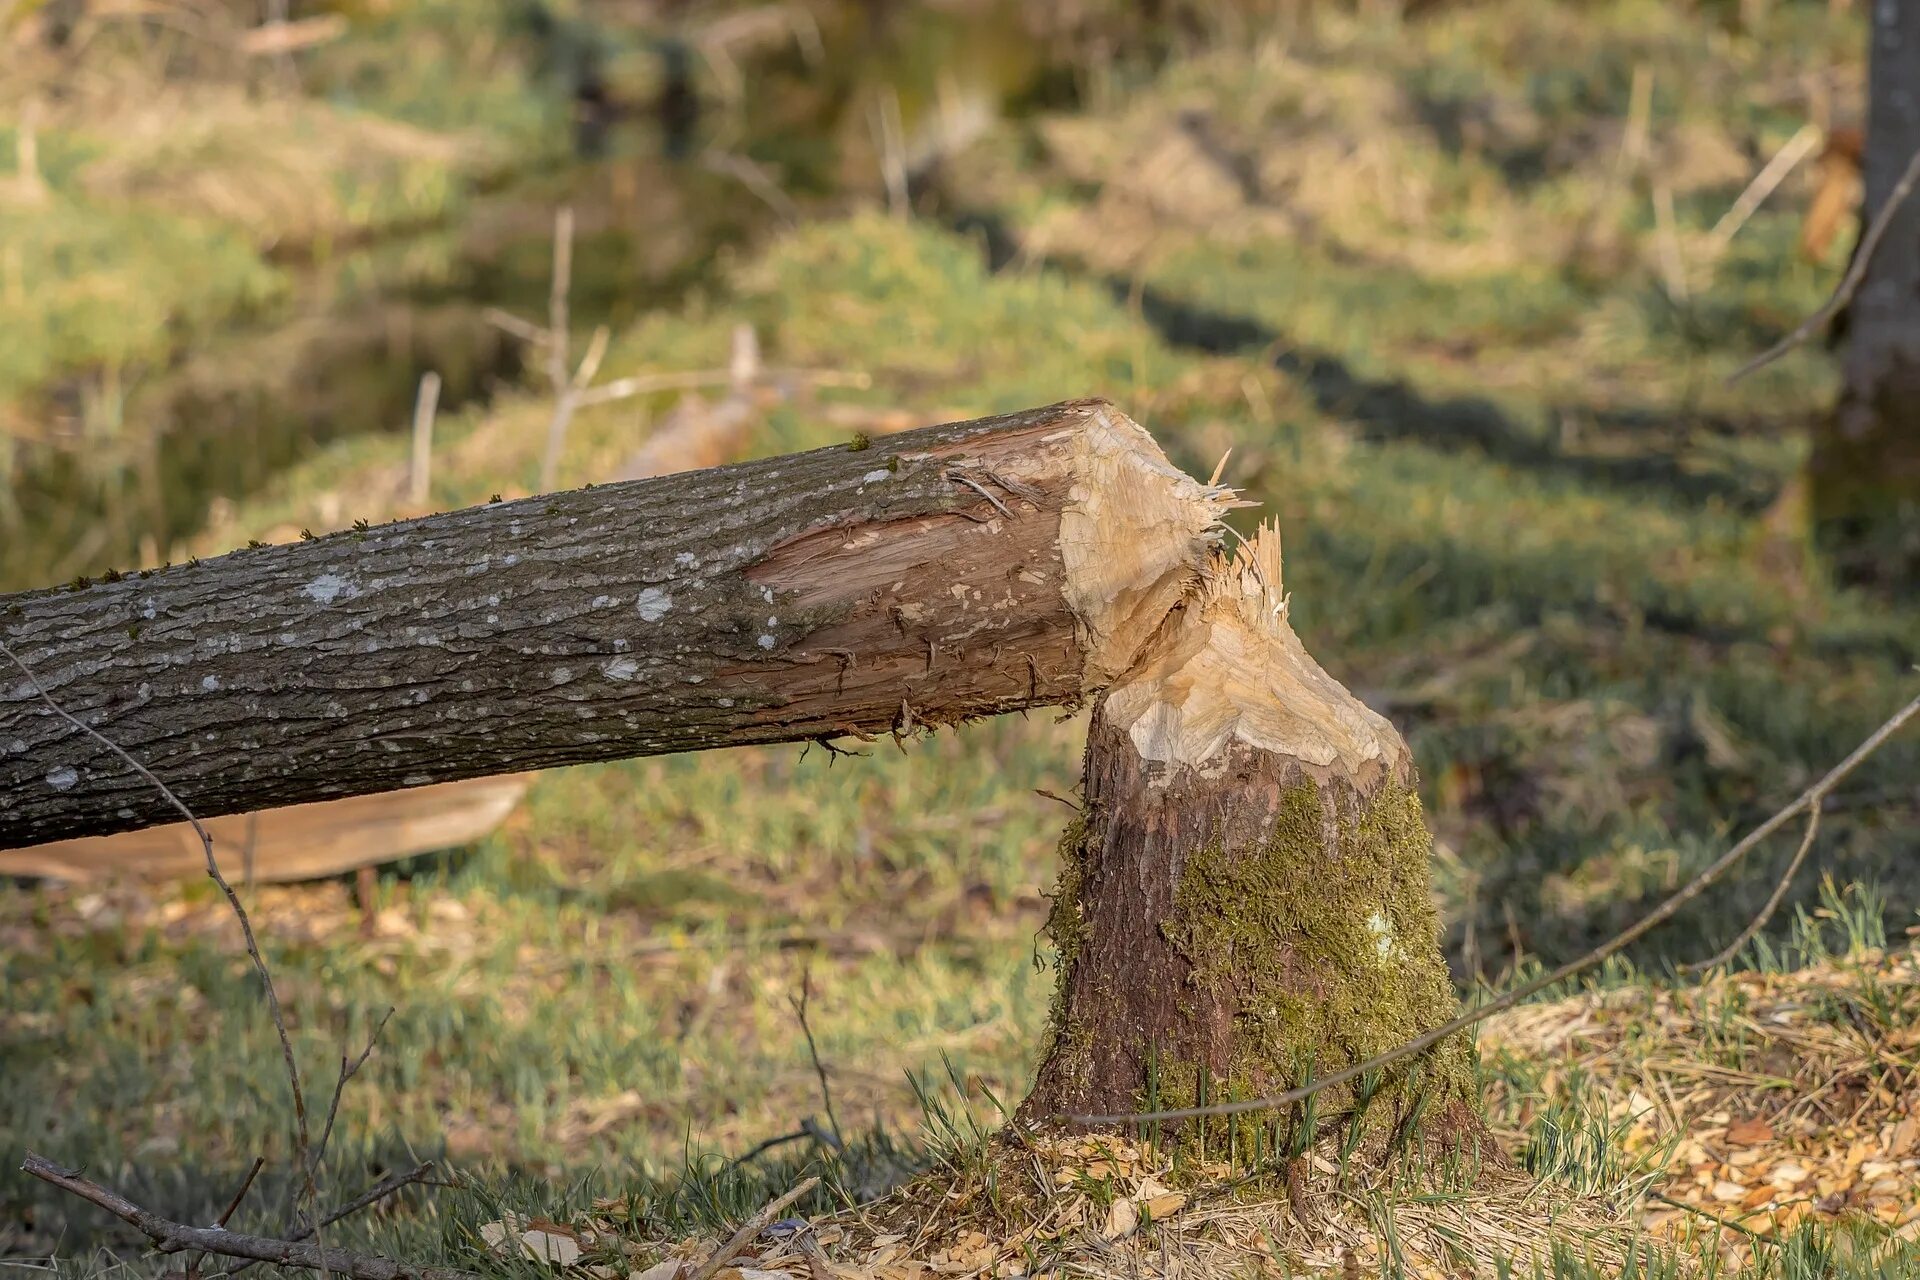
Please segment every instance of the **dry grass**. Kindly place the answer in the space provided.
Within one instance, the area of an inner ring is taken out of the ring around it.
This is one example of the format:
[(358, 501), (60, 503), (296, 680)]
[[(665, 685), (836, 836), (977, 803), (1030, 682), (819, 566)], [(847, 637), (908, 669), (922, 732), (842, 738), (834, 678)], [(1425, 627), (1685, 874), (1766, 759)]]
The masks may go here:
[[(990, 1137), (982, 1132), (930, 1171), (876, 1202), (813, 1218), (808, 1233), (791, 1231), (759, 1248), (749, 1264), (768, 1279), (828, 1275), (838, 1280), (926, 1280), (930, 1277), (1071, 1276), (1099, 1280), (1147, 1277), (1384, 1274), (1422, 1278), (1490, 1274), (1504, 1264), (1529, 1269), (1571, 1249), (1593, 1264), (1617, 1271), (1635, 1245), (1632, 1217), (1615, 1206), (1509, 1169), (1420, 1173), (1341, 1170), (1336, 1144), (1328, 1143), (1277, 1171), (1237, 1169), (1225, 1161), (1180, 1164), (1147, 1145), (1116, 1136), (1030, 1133), (1015, 1126)], [(696, 1261), (711, 1253), (718, 1239), (635, 1240), (621, 1233), (623, 1202), (612, 1199), (549, 1231), (564, 1232), (605, 1256), (623, 1255), (669, 1272), (673, 1259)]]
[(1920, 1100), (1913, 1091), (1920, 1038), (1920, 962), (1913, 952), (1865, 948), (1797, 970), (1718, 973), (1697, 985), (1634, 984), (1516, 1010), (1491, 1020), (1482, 1040), (1483, 1055), (1498, 1065), (1489, 1107), (1515, 1128), (1528, 1127), (1555, 1098), (1576, 1098), (1615, 1125), (1625, 1154), (1656, 1159), (1660, 1172), (1640, 1216), (1652, 1237), (1723, 1251), (1732, 1266), (1808, 1223), (1863, 1226), (1895, 1243), (1920, 1242)]

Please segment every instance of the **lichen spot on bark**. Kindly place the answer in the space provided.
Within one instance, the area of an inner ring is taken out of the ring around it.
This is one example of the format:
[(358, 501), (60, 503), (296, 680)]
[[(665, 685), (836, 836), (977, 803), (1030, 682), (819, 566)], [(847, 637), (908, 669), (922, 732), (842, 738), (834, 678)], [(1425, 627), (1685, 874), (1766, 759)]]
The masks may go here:
[(642, 620), (648, 622), (657, 622), (671, 611), (673, 601), (668, 593), (656, 587), (649, 587), (642, 590), (636, 599), (636, 611)]
[(320, 574), (302, 588), (302, 594), (319, 604), (330, 604), (339, 599), (350, 599), (359, 594), (357, 585), (341, 575), (329, 572)]

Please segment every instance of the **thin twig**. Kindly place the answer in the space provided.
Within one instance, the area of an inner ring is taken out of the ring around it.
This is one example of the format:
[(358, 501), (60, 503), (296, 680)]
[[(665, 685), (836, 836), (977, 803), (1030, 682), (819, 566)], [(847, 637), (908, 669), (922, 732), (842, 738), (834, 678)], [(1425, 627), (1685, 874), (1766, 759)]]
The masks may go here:
[(590, 340), (587, 352), (583, 357), (569, 384), (572, 389), (577, 392), (585, 388), (597, 374), (608, 347), (610, 332), (608, 326), (600, 325), (595, 330)]
[(1826, 303), (1779, 342), (1735, 371), (1727, 380), (1729, 386), (1778, 359), (1806, 341), (1851, 301), (1864, 279), (1871, 259), (1898, 211), (1920, 181), (1920, 151), (1916, 151), (1870, 224), (1841, 283)]
[(897, 90), (888, 84), (878, 96), (873, 105), (876, 139), (881, 171), (889, 212), (893, 217), (904, 220), (911, 215), (910, 194), (900, 102)]
[[(582, 389), (576, 399), (576, 407), (582, 408), (661, 391), (676, 390), (693, 390), (733, 384), (731, 371), (715, 369), (695, 371), (637, 375), (613, 380), (605, 384)], [(805, 370), (775, 370), (763, 371), (762, 380), (776, 384), (791, 381), (818, 387), (846, 387), (864, 390), (872, 385), (871, 376), (863, 371)]]
[(316, 1164), (324, 1159), (346, 1084), (350, 1081), (371, 1055), (385, 1026), (395, 1010), (390, 1006), (373, 1030), (365, 1047), (358, 1057), (350, 1062), (344, 1054), (341, 1058), (340, 1069), (324, 1127), (313, 1157)]
[(574, 223), (572, 208), (564, 206), (556, 212), (546, 351), (547, 372), (555, 400), (549, 423), (540, 476), (540, 490), (546, 492), (552, 490), (566, 433), (578, 402), (579, 389), (575, 384), (568, 357), (570, 315), (569, 305)]
[(409, 473), (409, 499), (413, 506), (423, 506), (428, 501), (430, 484), (432, 436), (441, 384), (439, 373), (430, 370), (422, 375), (418, 388), (412, 426), (411, 455)]
[(1825, 133), (1819, 126), (1809, 123), (1801, 127), (1774, 155), (1727, 210), (1708, 235), (1708, 258), (1717, 259), (1752, 215), (1796, 166), (1821, 143)]
[(789, 998), (806, 1041), (811, 1061), (818, 1078), (824, 1105), (834, 1138), (834, 1147), (837, 1151), (843, 1147), (844, 1141), (834, 1108), (827, 1072), (818, 1052), (807, 1014), (810, 992), (810, 965), (803, 969), (801, 993), (798, 998)]
[(265, 1163), (265, 1156), (257, 1156), (245, 1178), (225, 1209), (216, 1220), (216, 1225), (225, 1227), (244, 1200)]
[(1679, 240), (1671, 186), (1664, 181), (1655, 184), (1652, 197), (1655, 216), (1656, 238), (1665, 290), (1674, 305), (1684, 308), (1690, 304), (1690, 293), (1687, 281), (1685, 258)]
[(353, 1280), (476, 1280), (475, 1273), (454, 1268), (413, 1266), (399, 1261), (296, 1241), (271, 1239), (210, 1227), (193, 1227), (170, 1220), (136, 1205), (115, 1192), (71, 1170), (63, 1169), (35, 1153), (27, 1152), (21, 1170), (89, 1202), (138, 1229), (163, 1253), (197, 1250), (205, 1253), (339, 1274)]
[(1765, 904), (1734, 940), (1721, 951), (1709, 959), (1679, 966), (1681, 974), (1692, 974), (1712, 969), (1730, 962), (1766, 924), (1782, 903), (1794, 878), (1811, 850), (1819, 829), (1822, 813), (1822, 801), (1816, 800), (1809, 805), (1807, 825), (1801, 842)]
[(710, 170), (734, 178), (760, 199), (789, 227), (797, 225), (801, 216), (796, 204), (766, 171), (764, 166), (736, 153), (709, 151), (702, 156), (702, 164)]
[[(370, 1207), (407, 1186), (418, 1183), (441, 1186), (456, 1185), (443, 1183), (428, 1183), (427, 1176), (435, 1167), (432, 1161), (422, 1163), (403, 1173), (389, 1176), (354, 1198), (331, 1211), (321, 1219), (319, 1225), (323, 1228)], [(304, 1226), (287, 1236), (290, 1242), (305, 1241), (315, 1233), (312, 1227)], [(222, 1274), (228, 1276), (237, 1275), (254, 1265), (254, 1261), (246, 1261)]]
[(569, 378), (570, 285), (574, 230), (574, 216), (571, 206), (563, 206), (556, 211), (554, 226), (548, 316), (548, 374), (556, 388), (565, 386)]
[[(272, 977), (260, 950), (251, 920), (234, 889), (219, 869), (210, 833), (177, 794), (126, 750), (67, 711), (42, 686), (36, 674), (1, 640), (0, 650), (24, 675), (35, 692), (53, 713), (115, 754), (161, 795), (191, 825), (203, 848), (207, 873), (216, 884), (240, 923), (246, 950), (262, 982), (271, 1016), (278, 1036), (291, 1091), (296, 1123), (297, 1155), (309, 1203), (317, 1205), (319, 1197), (317, 1174), (311, 1158), (312, 1147), (306, 1105), (295, 1055), (283, 1010)], [(328, 1273), (325, 1252), (321, 1252), (316, 1264), (324, 1276)]]
[(711, 1254), (691, 1276), (688, 1280), (710, 1280), (723, 1266), (734, 1258), (779, 1217), (780, 1213), (816, 1187), (820, 1181), (819, 1175), (814, 1175), (760, 1209), (751, 1217), (724, 1243)]
[(551, 340), (546, 330), (499, 308), (488, 307), (482, 313), (483, 320), (531, 345), (544, 346)]
[(802, 1128), (797, 1130), (765, 1139), (740, 1155), (728, 1161), (725, 1168), (730, 1169), (738, 1167), (775, 1148), (807, 1139), (813, 1135), (809, 1129)]
[(1144, 1121), (1167, 1121), (1239, 1114), (1288, 1106), (1370, 1072), (1383, 1069), (1600, 964), (1669, 919), (1721, 875), (1801, 811), (1822, 801), (1838, 784), (1920, 712), (1918, 696), (1880, 726), (1848, 756), (1783, 809), (1768, 818), (1639, 921), (1585, 955), (1384, 1052), (1277, 1095), (1210, 1106), (1103, 1115), (1062, 1114), (1052, 1117), (1081, 1125), (1106, 1125)]
[(1649, 1199), (1669, 1205), (1700, 1217), (1717, 1225), (1743, 1234), (1757, 1242), (1778, 1246), (1779, 1242), (1739, 1223), (1658, 1191), (1648, 1193)]
[(729, 376), (726, 370), (705, 370), (689, 372), (641, 375), (618, 379), (582, 391), (577, 400), (579, 406), (584, 407), (666, 390), (688, 390), (729, 385)]

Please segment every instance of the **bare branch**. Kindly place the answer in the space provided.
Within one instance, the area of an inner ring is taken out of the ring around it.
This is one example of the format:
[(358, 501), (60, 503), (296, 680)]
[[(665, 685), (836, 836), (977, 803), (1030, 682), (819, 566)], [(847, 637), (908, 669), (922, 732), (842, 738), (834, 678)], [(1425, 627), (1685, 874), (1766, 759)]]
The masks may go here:
[(545, 346), (550, 340), (548, 331), (499, 308), (488, 307), (483, 311), (482, 318), (499, 329), (534, 346)]
[[(389, 1176), (356, 1197), (331, 1211), (320, 1220), (319, 1227), (324, 1228), (373, 1205), (411, 1184), (423, 1182), (435, 1166), (430, 1160), (400, 1174)], [(310, 1238), (314, 1233), (313, 1226), (303, 1226), (286, 1237), (291, 1242), (299, 1242)], [(228, 1276), (236, 1275), (254, 1266), (254, 1261), (246, 1261), (224, 1273)]]
[(556, 388), (564, 387), (569, 379), (568, 357), (570, 314), (570, 288), (574, 230), (574, 215), (570, 206), (563, 206), (555, 214), (547, 332), (548, 338), (548, 374)]
[(409, 477), (409, 500), (415, 506), (423, 506), (428, 502), (431, 470), (431, 441), (442, 380), (437, 372), (429, 371), (422, 375), (418, 388), (413, 420)]
[(1231, 1115), (1288, 1106), (1367, 1073), (1377, 1071), (1427, 1049), (1448, 1037), (1599, 965), (1670, 918), (1721, 875), (1799, 813), (1820, 804), (1834, 788), (1920, 712), (1920, 697), (1915, 698), (1878, 728), (1848, 756), (1783, 809), (1760, 824), (1647, 915), (1591, 952), (1391, 1049), (1277, 1095), (1208, 1106), (1106, 1115), (1059, 1115), (1050, 1117), (1081, 1125), (1105, 1125), (1155, 1120), (1167, 1121)]
[(800, 222), (800, 211), (794, 202), (771, 176), (764, 166), (734, 152), (709, 151), (702, 156), (702, 165), (712, 171), (732, 177), (765, 203), (789, 228)]
[(549, 423), (540, 474), (540, 490), (545, 493), (553, 488), (565, 437), (578, 401), (578, 392), (568, 358), (570, 316), (569, 305), (574, 223), (572, 208), (563, 207), (556, 213), (546, 350), (547, 373), (555, 399)]
[(239, 1208), (265, 1163), (265, 1157), (256, 1157), (247, 1174), (226, 1208), (215, 1221), (217, 1225), (224, 1227)]
[(350, 1062), (343, 1053), (341, 1060), (340, 1070), (321, 1136), (315, 1150), (313, 1159), (316, 1166), (324, 1159), (346, 1084), (350, 1081), (371, 1055), (385, 1026), (395, 1011), (390, 1006), (373, 1030), (365, 1047), (358, 1057)]
[(1711, 969), (1727, 963), (1737, 956), (1774, 914), (1784, 899), (1794, 878), (1811, 850), (1820, 827), (1823, 803), (1815, 799), (1808, 808), (1808, 819), (1802, 841), (1777, 883), (1767, 902), (1735, 939), (1720, 952), (1709, 959), (1681, 966), (1679, 972), (1691, 974)]
[(1726, 382), (1730, 385), (1783, 356), (1806, 341), (1851, 302), (1863, 281), (1872, 257), (1898, 211), (1920, 181), (1920, 151), (1916, 151), (1862, 238), (1847, 272), (1829, 300), (1783, 339), (1730, 375)]
[(588, 386), (597, 374), (608, 347), (610, 331), (606, 325), (596, 326), (588, 348), (568, 385), (576, 392)]
[(1716, 224), (1707, 237), (1709, 261), (1718, 259), (1736, 234), (1792, 170), (1823, 141), (1824, 131), (1818, 126), (1810, 123), (1803, 126), (1782, 146), (1759, 172)]
[(816, 1187), (821, 1180), (816, 1174), (808, 1178), (755, 1213), (724, 1243), (720, 1246), (692, 1273), (690, 1280), (710, 1280), (728, 1262), (735, 1257), (779, 1217), (780, 1213)]
[(413, 1266), (392, 1259), (354, 1253), (299, 1241), (278, 1240), (230, 1231), (220, 1227), (193, 1227), (170, 1220), (136, 1205), (115, 1192), (71, 1170), (61, 1168), (36, 1153), (26, 1152), (22, 1171), (85, 1200), (136, 1228), (166, 1254), (194, 1249), (206, 1253), (344, 1275), (352, 1280), (477, 1280), (474, 1273), (454, 1268)]
[(834, 1106), (827, 1071), (820, 1057), (807, 1015), (811, 986), (809, 965), (803, 972), (800, 996), (790, 999), (806, 1041), (810, 1058), (818, 1079), (824, 1105), (832, 1131), (831, 1147), (837, 1151), (843, 1149), (844, 1143)]

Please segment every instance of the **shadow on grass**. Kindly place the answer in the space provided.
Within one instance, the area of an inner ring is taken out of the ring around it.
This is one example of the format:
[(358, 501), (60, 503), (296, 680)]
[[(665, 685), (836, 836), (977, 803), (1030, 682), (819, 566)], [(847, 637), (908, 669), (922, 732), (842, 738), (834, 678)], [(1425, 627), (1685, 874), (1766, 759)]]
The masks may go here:
[[(1154, 286), (1107, 275), (1101, 282), (1122, 303), (1137, 301), (1143, 318), (1169, 346), (1216, 355), (1260, 355), (1307, 390), (1319, 411), (1357, 424), (1365, 439), (1408, 439), (1437, 449), (1475, 449), (1497, 461), (1608, 488), (1659, 492), (1695, 504), (1721, 503), (1746, 514), (1764, 509), (1778, 493), (1771, 476), (1689, 471), (1671, 454), (1658, 451), (1695, 428), (1719, 435), (1754, 429), (1729, 420), (1674, 416), (1570, 401), (1542, 405), (1546, 421), (1575, 420), (1611, 432), (1647, 438), (1650, 447), (1631, 456), (1606, 457), (1566, 452), (1487, 398), (1476, 396), (1428, 396), (1406, 379), (1367, 377), (1341, 356), (1297, 343), (1260, 319), (1200, 305)], [(1018, 242), (998, 214), (973, 210), (952, 217), (954, 230), (981, 238), (996, 271), (1019, 257)], [(1049, 257), (1043, 264), (1073, 274), (1084, 274), (1072, 261)]]

